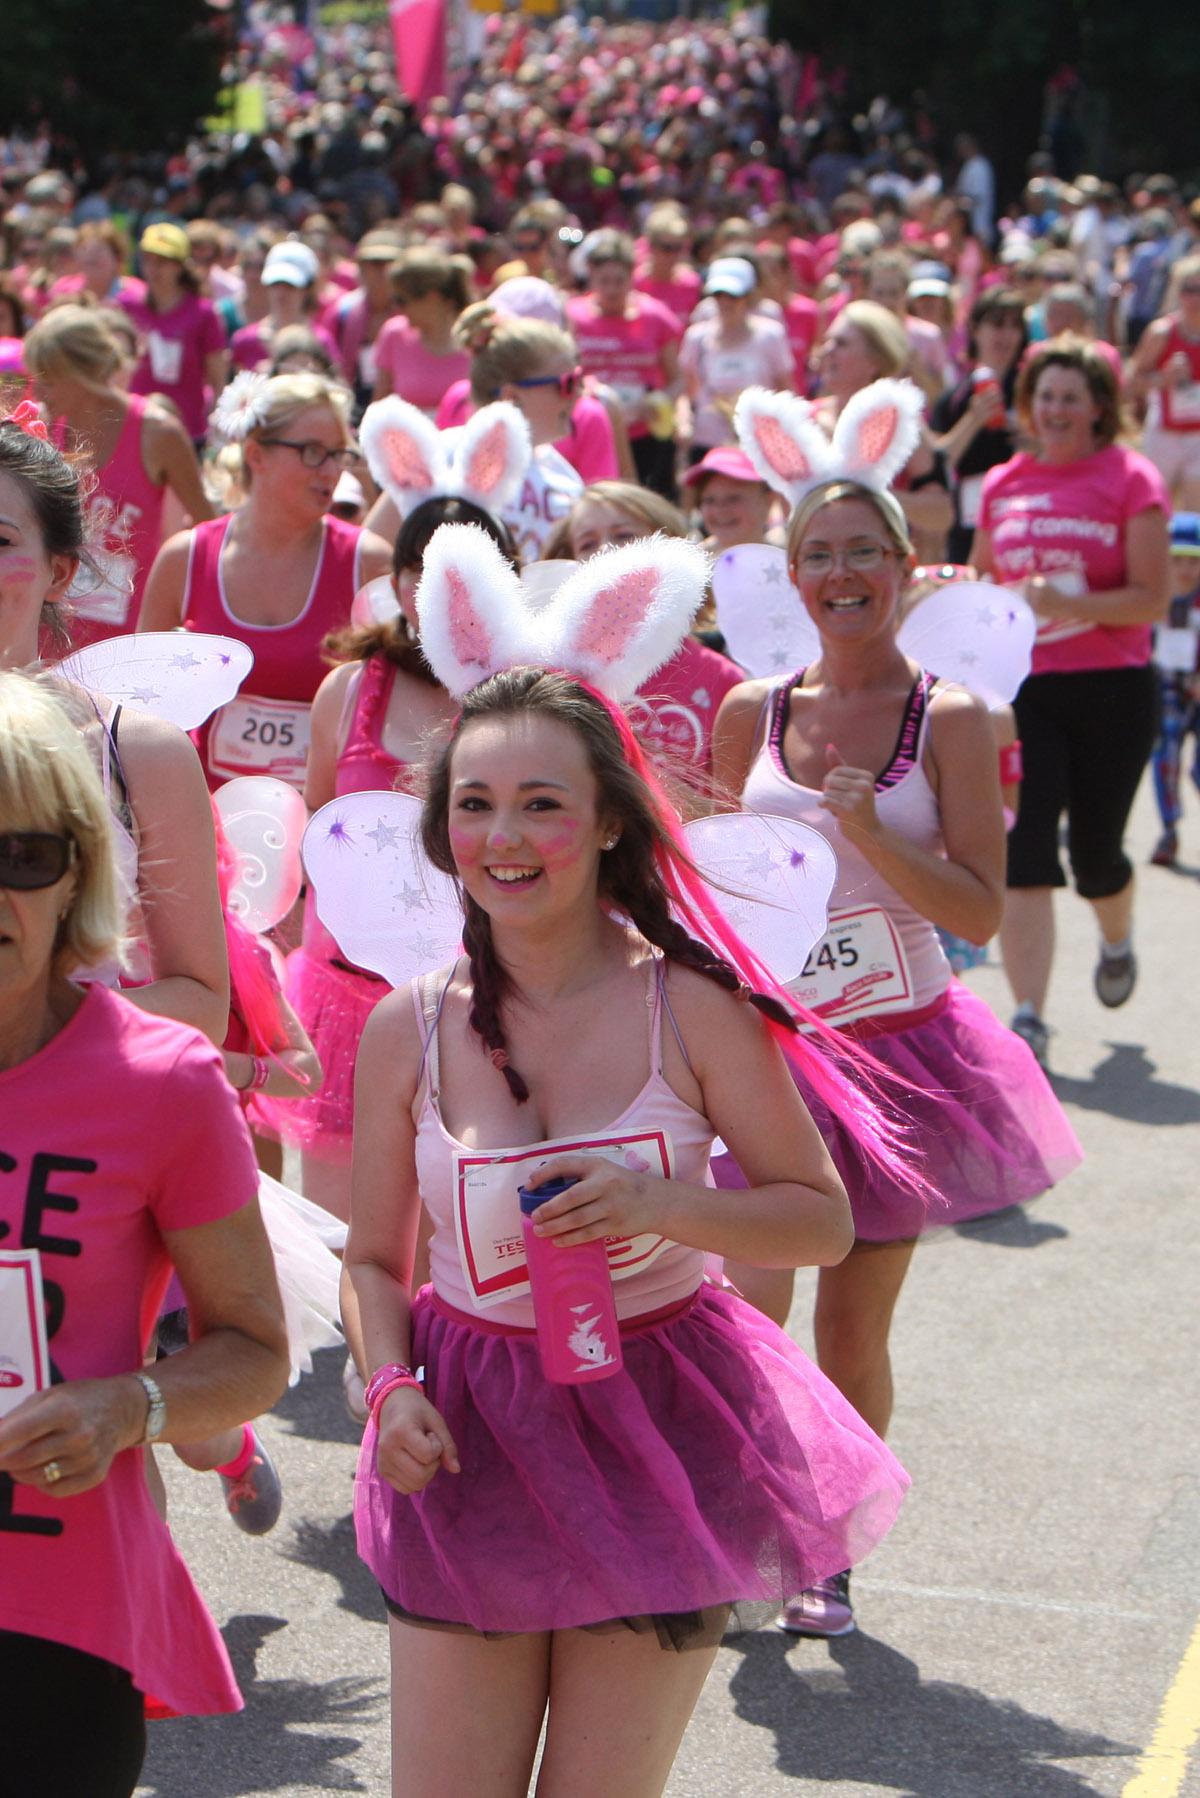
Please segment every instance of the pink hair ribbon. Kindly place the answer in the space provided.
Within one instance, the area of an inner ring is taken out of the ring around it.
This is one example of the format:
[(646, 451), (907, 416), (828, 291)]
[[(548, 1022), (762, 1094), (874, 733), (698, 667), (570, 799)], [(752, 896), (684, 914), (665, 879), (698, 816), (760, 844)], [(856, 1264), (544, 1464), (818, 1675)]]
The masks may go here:
[(49, 435), (47, 426), (34, 402), (26, 400), (21, 402), (7, 418), (5, 422), (15, 425), (26, 434), (42, 441), (47, 441)]

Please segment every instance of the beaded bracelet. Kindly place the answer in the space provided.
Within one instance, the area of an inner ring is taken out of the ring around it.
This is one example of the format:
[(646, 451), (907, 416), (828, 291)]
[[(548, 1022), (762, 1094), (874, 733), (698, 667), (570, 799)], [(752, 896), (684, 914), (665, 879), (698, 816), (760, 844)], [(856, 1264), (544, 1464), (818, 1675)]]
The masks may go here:
[(382, 1365), (371, 1377), (365, 1389), (364, 1402), (373, 1419), (378, 1425), (378, 1414), (383, 1402), (392, 1391), (404, 1387), (412, 1387), (420, 1390), (422, 1385), (407, 1365), (396, 1363)]

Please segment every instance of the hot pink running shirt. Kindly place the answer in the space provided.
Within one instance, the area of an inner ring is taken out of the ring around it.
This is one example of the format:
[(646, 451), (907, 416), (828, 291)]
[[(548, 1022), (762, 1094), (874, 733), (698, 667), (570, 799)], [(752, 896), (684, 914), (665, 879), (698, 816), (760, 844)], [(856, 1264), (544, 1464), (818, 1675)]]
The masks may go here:
[[(633, 290), (630, 296), (631, 315), (615, 317), (602, 313), (590, 293), (568, 301), (568, 321), (577, 343), (583, 370), (614, 387), (624, 404), (632, 407), (650, 391), (661, 390), (667, 383), (662, 361), (663, 351), (680, 341), (681, 328), (673, 313), (650, 296)], [(628, 426), (631, 439), (649, 434), (645, 422), (636, 422)]]
[[(1053, 466), (1025, 452), (988, 472), (983, 482), (979, 526), (990, 534), (996, 580), (1014, 584), (1034, 575), (1077, 582), (1076, 590), (1101, 592), (1118, 588), (1126, 582), (1125, 529), (1131, 518), (1154, 508), (1170, 515), (1170, 502), (1162, 477), (1144, 455), (1114, 444), (1065, 466)], [(1141, 666), (1151, 660), (1151, 626), (1102, 626), (1057, 620), (1040, 626), (1032, 662), (1032, 674)]]
[(74, 649), (136, 629), (146, 581), (161, 541), (165, 487), (153, 483), (146, 471), (142, 454), (142, 428), (148, 401), (139, 395), (130, 395), (126, 418), (111, 457), (103, 467), (95, 471), (95, 483), (86, 500), (88, 545), (93, 568), (81, 567), (69, 591), (71, 641)]
[(386, 320), (374, 341), (374, 361), (377, 372), (387, 372), (397, 395), (433, 417), (446, 391), (452, 383), (469, 376), (471, 359), (465, 351), (454, 351), (445, 355), (432, 354), (425, 346), (418, 332), (403, 315)]
[[(144, 1012), (101, 985), (91, 985), (75, 1015), (38, 1054), (0, 1074), (0, 1242), (40, 1251), (53, 1379), (108, 1378), (139, 1369), (172, 1270), (161, 1233), (193, 1229), (228, 1216), (256, 1200), (257, 1174), (244, 1122), (216, 1051), (194, 1029)], [(0, 1628), (58, 1642), (127, 1668), (137, 1688), (182, 1715), (237, 1710), (242, 1704), (222, 1641), (149, 1494), (141, 1447), (118, 1453), (105, 1480), (90, 1492), (63, 1499), (0, 1474)]]
[(176, 405), (190, 437), (196, 442), (204, 437), (212, 395), (205, 383), (205, 357), (225, 348), (225, 332), (211, 301), (186, 293), (170, 311), (161, 314), (152, 308), (147, 297), (125, 294), (118, 302), (137, 328), (142, 351), (131, 381), (131, 391), (137, 394), (159, 393)]

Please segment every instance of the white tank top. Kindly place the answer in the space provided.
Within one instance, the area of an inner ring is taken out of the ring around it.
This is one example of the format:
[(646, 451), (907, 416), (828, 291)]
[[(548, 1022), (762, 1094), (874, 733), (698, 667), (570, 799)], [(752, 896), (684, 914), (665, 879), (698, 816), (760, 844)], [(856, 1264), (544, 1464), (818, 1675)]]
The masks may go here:
[[(766, 736), (749, 772), (742, 798), (746, 810), (798, 819), (829, 840), (838, 859), (838, 875), (830, 903), (832, 936), (835, 914), (876, 906), (889, 916), (903, 947), (912, 988), (910, 1009), (920, 1009), (939, 997), (949, 984), (952, 973), (933, 924), (917, 911), (870, 865), (839, 827), (834, 815), (820, 805), (821, 794), (794, 781), (787, 770), (783, 748), (792, 692), (801, 684), (804, 669), (774, 687), (767, 701)], [(875, 782), (876, 811), (882, 822), (908, 840), (931, 853), (944, 853), (937, 799), (922, 766), (928, 728), (929, 700), (937, 678), (922, 672), (913, 685), (892, 757)]]

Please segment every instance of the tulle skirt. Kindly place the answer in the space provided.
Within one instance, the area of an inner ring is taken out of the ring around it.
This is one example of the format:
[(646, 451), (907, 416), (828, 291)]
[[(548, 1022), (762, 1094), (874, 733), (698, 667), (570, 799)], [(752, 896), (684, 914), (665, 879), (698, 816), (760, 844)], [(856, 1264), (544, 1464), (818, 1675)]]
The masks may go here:
[(325, 1160), (349, 1164), (352, 1148), (354, 1067), (361, 1035), (371, 1011), (391, 989), (387, 983), (313, 957), (301, 946), (287, 958), (286, 996), (311, 1039), (321, 1063), (323, 1078), (321, 1090), (310, 1098), (290, 1100), (257, 1098), (257, 1111), (288, 1142)]
[[(919, 1090), (901, 1092), (895, 1100), (910, 1127), (921, 1170), (936, 1196), (928, 1206), (870, 1163), (853, 1137), (800, 1081), (800, 1089), (848, 1190), (858, 1239), (879, 1242), (909, 1239), (930, 1228), (961, 1222), (1034, 1198), (1058, 1182), (1083, 1160), (1081, 1147), (1041, 1068), (1025, 1042), (1001, 1024), (987, 1005), (959, 980), (952, 980), (944, 997), (907, 1028), (859, 1027), (856, 1034), (875, 1058)], [(746, 1185), (734, 1158), (725, 1153), (711, 1162), (716, 1185), (726, 1188)]]
[(491, 1633), (599, 1626), (611, 1621), (663, 1623), (738, 1601), (782, 1602), (795, 1592), (864, 1558), (890, 1529), (909, 1481), (904, 1469), (827, 1379), (780, 1329), (730, 1291), (707, 1285), (664, 1318), (622, 1327), (623, 1369), (611, 1378), (579, 1386), (552, 1385), (542, 1374), (535, 1337), (452, 1311), (424, 1287), (413, 1306), (413, 1364), (424, 1365), (426, 1392), (446, 1421), (460, 1454), (461, 1474), (439, 1471), (421, 1494), (401, 1496), (376, 1473), (376, 1427), (367, 1424), (356, 1483), (355, 1512), (359, 1551), (393, 1608), (412, 1619)]

